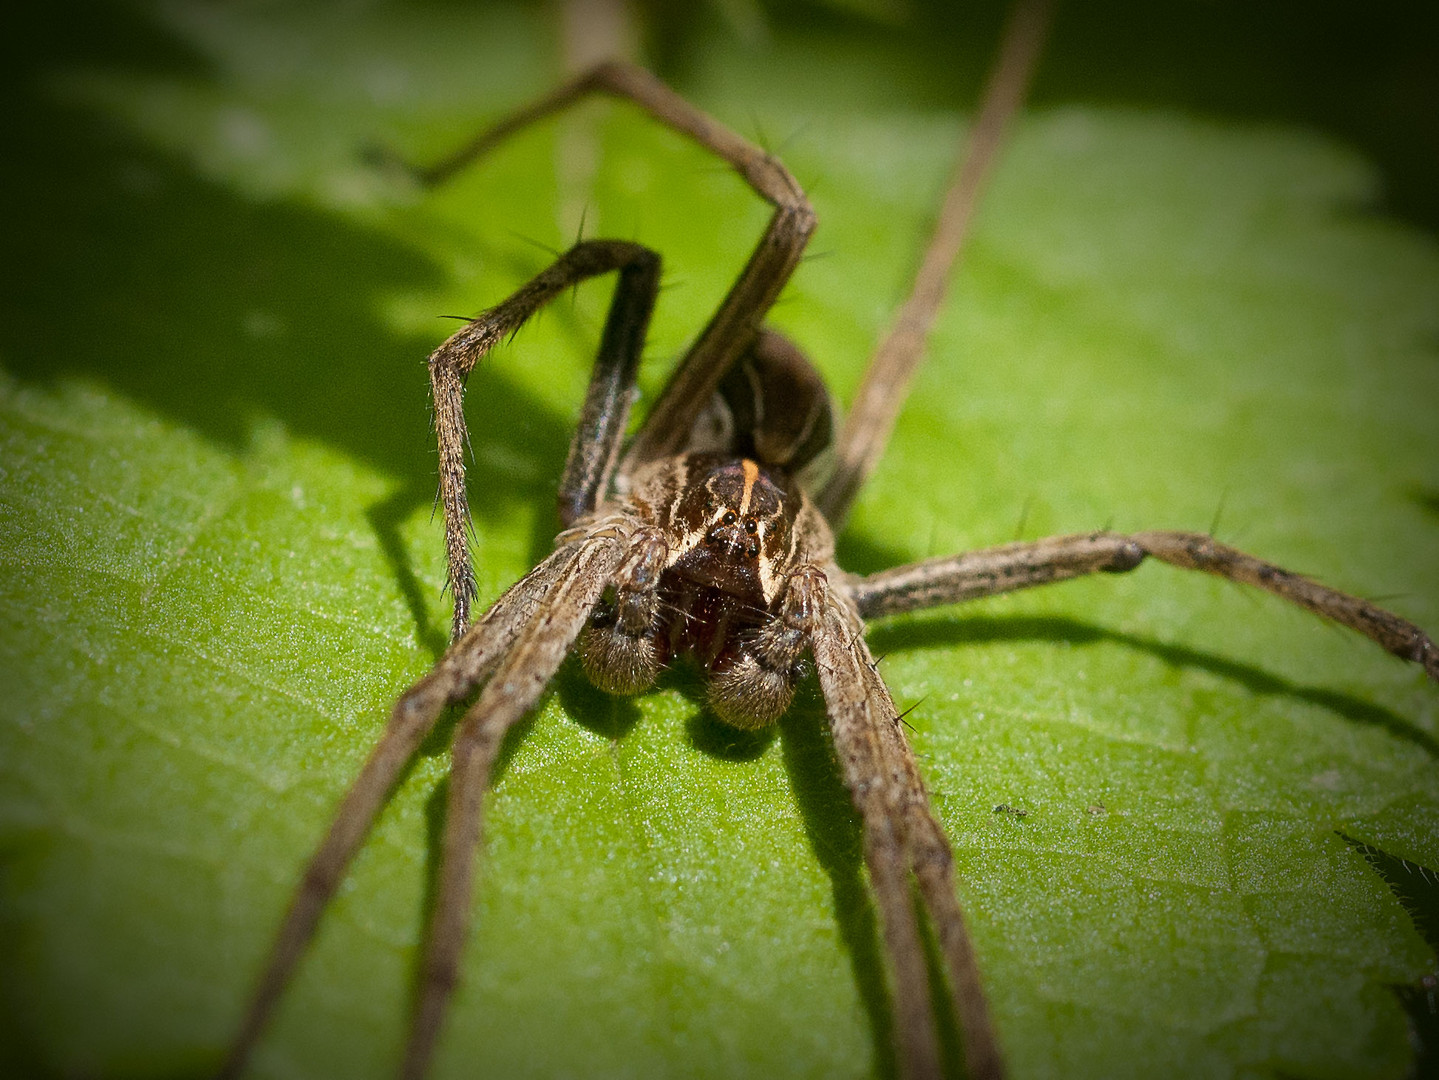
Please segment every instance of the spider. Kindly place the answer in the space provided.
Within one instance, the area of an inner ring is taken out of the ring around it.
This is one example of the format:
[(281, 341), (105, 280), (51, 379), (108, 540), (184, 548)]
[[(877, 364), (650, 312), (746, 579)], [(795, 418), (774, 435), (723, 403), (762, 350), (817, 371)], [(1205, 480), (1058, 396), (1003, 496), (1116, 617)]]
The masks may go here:
[[(893, 999), (899, 1072), (908, 1079), (940, 1075), (935, 1003), (952, 1010), (970, 1077), (1001, 1077), (1005, 1065), (956, 893), (950, 846), (931, 805), (895, 706), (864, 639), (865, 620), (1103, 572), (1126, 573), (1149, 557), (1258, 587), (1360, 632), (1439, 680), (1439, 649), (1423, 631), (1394, 614), (1195, 533), (1161, 531), (1060, 536), (934, 559), (858, 577), (834, 562), (834, 534), (886, 442), (1003, 132), (1019, 105), (1048, 20), (1045, 0), (1023, 0), (1011, 18), (972, 136), (912, 293), (871, 365), (845, 423), (837, 426), (825, 383), (798, 346), (762, 323), (816, 227), (802, 188), (778, 160), (703, 114), (643, 69), (604, 63), (481, 134), (452, 157), (417, 174), (423, 183), (438, 184), (519, 129), (596, 92), (625, 99), (725, 160), (775, 209), (761, 240), (716, 313), (681, 360), (636, 435), (624, 441), (637, 370), (660, 280), (660, 256), (637, 243), (598, 239), (579, 242), (515, 294), (467, 324), (429, 356), (450, 589), (455, 599), (451, 646), (435, 668), (405, 693), (299, 884), (222, 1075), (238, 1075), (385, 797), (444, 709), (479, 693), (455, 731), (442, 857), (403, 1075), (416, 1079), (425, 1073), (457, 975), (470, 910), (472, 867), (490, 775), (504, 734), (534, 708), (572, 649), (592, 683), (613, 694), (641, 693), (671, 661), (687, 657), (705, 673), (712, 712), (734, 728), (759, 729), (778, 722), (811, 664), (822, 692), (843, 779), (863, 823), (863, 855), (877, 908)], [(552, 552), (472, 623), (476, 587), (468, 547), (462, 396), (466, 377), (489, 351), (568, 287), (611, 272), (619, 278), (559, 488), (560, 531)], [(932, 988), (920, 917), (932, 926), (943, 986)]]

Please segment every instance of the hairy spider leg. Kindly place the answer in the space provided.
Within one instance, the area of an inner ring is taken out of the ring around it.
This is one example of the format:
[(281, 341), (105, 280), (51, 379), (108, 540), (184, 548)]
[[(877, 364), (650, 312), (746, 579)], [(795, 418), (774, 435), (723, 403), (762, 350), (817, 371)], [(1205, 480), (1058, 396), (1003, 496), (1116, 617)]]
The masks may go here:
[(469, 524), (464, 457), (467, 439), (462, 397), (468, 374), (495, 345), (518, 330), (531, 315), (569, 287), (596, 275), (618, 270), (619, 276), (581, 417), (572, 442), (559, 490), (560, 516), (567, 526), (594, 509), (609, 483), (624, 434), (634, 381), (659, 280), (660, 256), (640, 245), (623, 241), (595, 240), (579, 242), (550, 266), (500, 304), (488, 310), (441, 344), (428, 358), (439, 456), (440, 498), (444, 515), (449, 588), (454, 598), (452, 640), (458, 640), (469, 623), (470, 606), (477, 593), (469, 551)]
[(408, 1080), (420, 1080), (429, 1064), (447, 1005), (458, 979), (459, 960), (469, 927), (474, 856), (481, 834), (485, 794), (503, 735), (534, 707), (569, 652), (626, 553), (630, 534), (636, 523), (620, 515), (608, 515), (583, 530), (583, 537), (570, 545), (573, 555), (564, 572), (556, 576), (476, 701), (460, 722), (453, 746), (445, 824), (434, 911), (427, 931), (420, 987), (400, 1074)]
[(425, 185), (443, 182), (518, 131), (598, 92), (634, 103), (658, 123), (686, 136), (729, 164), (775, 210), (748, 261), (711, 318), (676, 366), (624, 458), (624, 470), (680, 451), (723, 376), (752, 341), (763, 318), (794, 271), (817, 221), (801, 186), (778, 159), (696, 108), (648, 71), (617, 61), (597, 66), (539, 100), (487, 128), (459, 150), (432, 167), (411, 169), (412, 174)]
[[(468, 604), (475, 591), (468, 553), (463, 451), (466, 443), (462, 403), (464, 380), (481, 358), (542, 306), (576, 282), (617, 269), (619, 280), (559, 490), (560, 514), (568, 525), (593, 510), (612, 477), (628, 414), (630, 396), (659, 279), (660, 257), (638, 244), (597, 240), (582, 242), (505, 301), (476, 318), (438, 348), (429, 359), (440, 453), (441, 498), (445, 511), (451, 587), (456, 599), (454, 643), (438, 668), (402, 697), (380, 742), (341, 807), (331, 831), (312, 860), (272, 950), (271, 957), (221, 1075), (238, 1075), (328, 903), (390, 789), (446, 705), (462, 699), (490, 674), (529, 617), (576, 573), (582, 573), (577, 554), (564, 545), (504, 595), (467, 634)], [(428, 1054), (447, 992), (423, 991), (407, 1061)], [(458, 743), (464, 762), (475, 752)]]
[[(970, 1080), (995, 1080), (1004, 1074), (1003, 1059), (955, 887), (952, 852), (933, 812), (913, 752), (901, 731), (898, 711), (863, 638), (863, 623), (842, 585), (825, 593), (811, 631), (812, 647), (834, 739), (852, 797), (864, 812), (866, 852), (892, 958), (901, 1056), (908, 1076), (938, 1075), (939, 1055), (931, 1013), (928, 973), (917, 937), (910, 938), (915, 924), (913, 902), (905, 872), (895, 881), (884, 880), (874, 867), (886, 867), (897, 851), (903, 871), (913, 871), (920, 898), (937, 936), (940, 954), (950, 985), (945, 995), (962, 1038), (966, 1073)], [(882, 813), (885, 820), (870, 827), (871, 813)]]
[(585, 401), (571, 443), (557, 493), (559, 519), (566, 529), (593, 512), (609, 491), (624, 438), (639, 365), (643, 355), (648, 327), (658, 289), (661, 265), (659, 256), (642, 248), (645, 254), (620, 268), (619, 280), (589, 382)]
[(343, 800), (327, 834), (311, 858), (273, 944), (242, 1023), (218, 1075), (225, 1078), (238, 1077), (306, 947), (314, 936), (322, 912), (333, 896), (391, 789), (446, 707), (467, 697), (496, 667), (557, 578), (567, 575), (576, 556), (573, 548), (558, 549), (510, 589), (454, 644), (437, 666), (397, 700), (383, 734)]
[(1198, 570), (1261, 589), (1366, 636), (1397, 657), (1422, 665), (1429, 676), (1439, 682), (1439, 647), (1420, 627), (1367, 601), (1326, 586), (1197, 533), (1149, 530), (1128, 535), (1106, 532), (1053, 537), (1033, 542), (1014, 543), (893, 568), (848, 582), (849, 593), (865, 618), (912, 611), (1009, 592), (1098, 572), (1129, 572), (1150, 556), (1177, 567)]
[(880, 922), (893, 985), (895, 1022), (901, 1072), (904, 1077), (932, 1077), (940, 1075), (940, 1057), (931, 1005), (928, 974), (909, 882), (910, 859), (899, 812), (904, 797), (896, 787), (878, 729), (894, 719), (893, 707), (886, 710), (871, 692), (864, 674), (867, 665), (856, 645), (862, 645), (860, 633), (841, 605), (828, 598), (817, 618), (810, 642), (844, 782), (861, 817), (864, 859), (881, 917)]
[(929, 330), (944, 299), (950, 277), (967, 237), (975, 210), (1010, 123), (1021, 107), (1051, 19), (1052, 0), (1020, 0), (1011, 13), (964, 155), (946, 195), (936, 229), (906, 302), (872, 357), (838, 439), (835, 472), (816, 497), (818, 507), (838, 533), (856, 496), (883, 452), (907, 393), (908, 385), (924, 354)]
[[(996, 1080), (1004, 1074), (1003, 1058), (980, 977), (979, 966), (957, 893), (952, 850), (931, 805), (913, 751), (901, 729), (900, 716), (863, 636), (857, 636), (849, 646), (863, 664), (860, 674), (866, 682), (872, 715), (885, 718), (877, 727), (881, 745), (887, 756), (889, 774), (899, 797), (899, 816), (904, 825), (909, 856), (920, 898), (928, 913), (950, 984), (948, 999), (963, 1042), (963, 1053), (968, 1080)], [(849, 608), (851, 619), (858, 614)]]

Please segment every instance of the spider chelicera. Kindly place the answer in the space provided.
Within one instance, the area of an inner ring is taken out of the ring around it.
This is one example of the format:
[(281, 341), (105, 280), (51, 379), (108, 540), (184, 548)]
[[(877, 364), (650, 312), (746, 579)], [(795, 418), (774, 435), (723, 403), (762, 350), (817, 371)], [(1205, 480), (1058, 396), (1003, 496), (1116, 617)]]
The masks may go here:
[[(1005, 1068), (956, 893), (949, 844), (933, 810), (889, 692), (864, 641), (864, 620), (1104, 572), (1127, 572), (1149, 557), (1256, 586), (1360, 632), (1439, 679), (1439, 650), (1421, 629), (1386, 611), (1193, 532), (1091, 533), (1018, 543), (854, 577), (835, 564), (833, 535), (886, 442), (1003, 130), (1019, 104), (1047, 22), (1043, 0), (1021, 3), (1009, 25), (973, 134), (909, 301), (875, 356), (845, 423), (837, 428), (824, 382), (798, 347), (761, 322), (800, 259), (816, 221), (802, 189), (778, 160), (706, 116), (641, 68), (604, 64), (492, 128), (418, 179), (437, 184), (520, 128), (595, 92), (622, 97), (727, 161), (776, 210), (741, 275), (676, 369), (634, 439), (623, 440), (636, 376), (660, 276), (660, 257), (639, 244), (609, 240), (581, 241), (511, 297), (470, 322), (430, 356), (453, 620), (453, 644), (434, 669), (404, 694), (299, 885), (223, 1074), (239, 1074), (321, 916), (392, 786), (446, 707), (481, 692), (456, 729), (439, 879), (403, 1076), (425, 1073), (457, 974), (470, 908), (472, 867), (489, 779), (504, 734), (536, 705), (566, 656), (576, 648), (590, 681), (612, 694), (640, 693), (673, 660), (687, 656), (705, 673), (712, 711), (738, 729), (773, 725), (785, 711), (810, 659), (818, 676), (843, 777), (863, 824), (864, 859), (881, 919), (901, 1076), (918, 1078), (941, 1072), (933, 1002), (947, 1001), (962, 1037), (966, 1069), (972, 1077), (1000, 1077)], [(553, 552), (471, 623), (476, 588), (468, 552), (462, 397), (465, 378), (486, 353), (564, 289), (611, 271), (619, 280), (559, 489), (560, 531)], [(915, 898), (933, 930), (945, 985), (932, 992)]]

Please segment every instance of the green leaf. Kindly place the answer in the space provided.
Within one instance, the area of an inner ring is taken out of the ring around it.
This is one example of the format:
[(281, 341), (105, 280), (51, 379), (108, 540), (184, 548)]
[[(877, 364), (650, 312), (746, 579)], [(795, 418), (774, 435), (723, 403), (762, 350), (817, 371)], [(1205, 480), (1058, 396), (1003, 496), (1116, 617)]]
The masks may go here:
[[(366, 169), (355, 150), (378, 138), (428, 160), (555, 80), (552, 29), (525, 9), (102, 8), (93, 56), (64, 38), (22, 71), (6, 119), (9, 282), (0, 314), (0, 672), (0, 967), (6, 999), (0, 1067), (19, 1075), (179, 1075), (211, 1068), (231, 1033), (300, 871), (400, 691), (434, 662), (447, 622), (423, 358), (452, 324), (520, 285), (576, 233), (636, 238), (663, 252), (668, 269), (643, 386), (651, 393), (743, 263), (766, 212), (735, 176), (620, 106), (595, 105), (521, 136), (444, 190), (421, 197)], [(1393, 984), (1412, 984), (1436, 963), (1405, 909), (1346, 837), (1439, 868), (1439, 695), (1418, 671), (1277, 601), (1162, 566), (879, 624), (871, 632), (944, 820), (1004, 1046), (1017, 1076), (1402, 1076), (1412, 1056)], [(1083, 103), (1083, 95), (1033, 111), (1010, 146), (899, 429), (840, 546), (855, 571), (1013, 539), (1104, 527), (1216, 529), (1221, 538), (1439, 627), (1438, 253), (1432, 239), (1371, 212), (1376, 174), (1357, 154), (1309, 130)], [(470, 946), (434, 1075), (888, 1075), (889, 1005), (853, 818), (830, 755), (813, 686), (775, 733), (745, 737), (706, 717), (697, 681), (681, 671), (635, 702), (606, 698), (571, 669), (508, 749), (491, 799)], [(683, 88), (736, 128), (768, 132), (814, 197), (822, 231), (773, 318), (811, 352), (845, 400), (912, 274), (963, 123), (960, 114), (892, 100), (893, 55), (854, 31), (812, 37), (780, 27), (762, 61), (721, 39), (696, 46)], [(425, 746), (365, 846), (255, 1061), (253, 1076), (383, 1076), (400, 1053), (442, 817), (445, 741)], [(542, 316), (471, 379), (472, 489), (481, 592), (492, 599), (548, 548), (554, 486), (608, 297), (597, 285)]]

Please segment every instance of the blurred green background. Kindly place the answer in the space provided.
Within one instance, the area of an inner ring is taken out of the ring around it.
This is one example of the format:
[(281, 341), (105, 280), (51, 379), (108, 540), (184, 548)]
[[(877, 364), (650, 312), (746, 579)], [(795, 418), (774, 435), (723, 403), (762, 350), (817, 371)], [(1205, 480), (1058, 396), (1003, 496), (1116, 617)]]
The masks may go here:
[[(0, 244), (0, 686), (0, 1073), (9, 1076), (199, 1077), (215, 1064), (302, 865), (398, 692), (434, 662), (446, 624), (423, 358), (454, 324), (518, 286), (578, 231), (641, 239), (668, 260), (644, 386), (650, 392), (734, 276), (766, 215), (735, 177), (622, 108), (596, 105), (525, 135), (444, 190), (424, 195), (366, 167), (360, 149), (378, 142), (428, 160), (562, 76), (558, 10), (542, 4), (60, 4), (27, 6), (0, 37)], [(1218, 528), (1220, 537), (1439, 627), (1439, 18), (1429, 6), (1189, 3), (1064, 6), (1025, 121), (1003, 163), (896, 440), (840, 545), (844, 564), (858, 571), (1014, 538), (1103, 527)], [(949, 832), (1002, 1036), (1016, 1076), (1401, 1076), (1434, 1070), (1433, 1013), (1420, 981), (1435, 974), (1439, 840), (1439, 693), (1415, 671), (1303, 615), (1234, 588), (1153, 568), (887, 623), (872, 632)], [(718, 725), (684, 671), (633, 704), (605, 698), (567, 668), (539, 715), (509, 745), (492, 804), (467, 967), (436, 1075), (891, 1075), (889, 1014), (854, 822), (831, 759), (813, 686), (775, 733), (745, 738)], [(1001, 6), (873, 2), (781, 5), (721, 1), (635, 8), (642, 58), (730, 125), (777, 148), (815, 199), (822, 230), (773, 318), (810, 350), (844, 401), (908, 281), (1003, 19)], [(443, 806), (444, 730), (427, 745), (381, 820), (255, 1063), (254, 1076), (383, 1076), (397, 1061)], [(554, 488), (607, 296), (598, 285), (550, 311), (471, 379), (472, 487), (482, 595), (493, 598), (549, 545)]]

